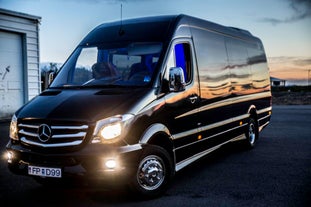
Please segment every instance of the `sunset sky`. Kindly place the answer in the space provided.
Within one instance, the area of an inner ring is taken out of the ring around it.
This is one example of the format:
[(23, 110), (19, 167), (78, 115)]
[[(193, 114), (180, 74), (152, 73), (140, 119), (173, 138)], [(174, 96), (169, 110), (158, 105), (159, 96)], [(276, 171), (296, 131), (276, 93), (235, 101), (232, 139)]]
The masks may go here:
[(164, 15), (171, 14), (186, 14), (201, 18), (224, 25), (238, 27), (248, 30), (254, 35), (259, 37), (263, 42), (268, 60), (271, 76), (288, 80), (288, 83), (298, 83), (295, 79), (300, 79), (299, 84), (307, 84), (307, 79), (311, 80), (311, 0), (0, 0), (0, 8), (11, 10), (41, 17), (42, 19), (40, 27), (40, 62), (52, 62), (63, 63), (67, 58), (76, 46), (90, 30), (102, 23), (111, 21), (120, 20), (120, 6), (122, 3), (123, 13), (123, 19), (146, 16)]

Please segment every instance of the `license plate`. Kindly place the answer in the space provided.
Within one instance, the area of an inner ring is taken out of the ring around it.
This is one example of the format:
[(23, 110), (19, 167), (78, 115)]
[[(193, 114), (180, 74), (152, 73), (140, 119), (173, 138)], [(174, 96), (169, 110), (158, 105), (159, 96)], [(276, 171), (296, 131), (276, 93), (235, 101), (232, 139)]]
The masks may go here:
[(48, 177), (61, 178), (62, 172), (61, 168), (52, 168), (46, 167), (32, 166), (28, 166), (28, 174), (31, 175), (44, 177)]

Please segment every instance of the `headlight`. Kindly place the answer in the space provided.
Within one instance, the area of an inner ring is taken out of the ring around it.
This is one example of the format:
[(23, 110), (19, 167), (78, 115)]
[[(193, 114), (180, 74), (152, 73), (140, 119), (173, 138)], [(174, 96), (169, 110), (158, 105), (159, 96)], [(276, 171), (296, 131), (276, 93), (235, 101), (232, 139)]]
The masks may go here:
[(126, 114), (124, 115), (120, 115), (97, 121), (96, 125), (94, 130), (92, 143), (112, 143), (118, 141), (120, 136), (124, 131), (126, 128), (127, 124), (131, 121), (134, 116), (135, 115), (130, 114)]
[(11, 139), (18, 140), (18, 134), (17, 121), (17, 117), (14, 115), (11, 120), (10, 127), (10, 131), (9, 135)]
[(120, 135), (121, 135), (122, 130), (121, 123), (117, 123), (115, 124), (109, 125), (102, 128), (100, 132), (101, 137), (103, 137), (105, 139), (110, 140), (108, 139), (113, 139), (119, 136)]

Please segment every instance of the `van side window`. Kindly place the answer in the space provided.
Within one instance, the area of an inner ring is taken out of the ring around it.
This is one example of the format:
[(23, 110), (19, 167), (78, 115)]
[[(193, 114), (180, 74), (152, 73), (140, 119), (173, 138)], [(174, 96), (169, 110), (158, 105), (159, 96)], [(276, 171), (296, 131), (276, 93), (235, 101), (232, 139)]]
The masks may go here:
[(250, 90), (249, 90), (252, 86), (251, 75), (251, 71), (247, 50), (247, 46), (248, 48), (247, 42), (237, 39), (235, 39), (227, 37), (226, 40), (226, 44), (228, 53), (229, 65), (230, 74), (231, 86), (231, 93), (236, 95), (237, 94), (246, 94), (250, 93)]
[(267, 69), (265, 51), (264, 53), (263, 46), (259, 43), (253, 43), (251, 44), (249, 43), (247, 50), (249, 58), (248, 61), (250, 65), (251, 69), (252, 79), (252, 87), (258, 89), (265, 91), (265, 90), (269, 90), (270, 81), (269, 76), (269, 72)]
[(198, 63), (198, 68), (200, 68), (200, 80), (201, 88), (205, 88), (201, 92), (201, 99), (211, 100), (217, 98), (225, 97), (230, 95), (231, 85), (229, 73), (228, 60), (227, 53), (224, 36), (212, 32), (208, 32), (201, 30), (196, 30), (197, 38), (193, 40), (196, 47), (196, 52)]
[(185, 77), (185, 82), (188, 83), (191, 81), (191, 75), (192, 77), (191, 70), (191, 62), (190, 49), (190, 45), (187, 43), (179, 43), (181, 44), (176, 44), (174, 49), (175, 53), (175, 59), (176, 67), (180, 67), (183, 69)]
[(175, 45), (169, 56), (167, 64), (167, 69), (171, 68), (172, 67), (180, 67), (183, 69), (185, 77), (185, 80), (186, 84), (190, 83), (192, 78), (192, 68), (191, 56), (190, 47), (189, 43), (179, 43)]

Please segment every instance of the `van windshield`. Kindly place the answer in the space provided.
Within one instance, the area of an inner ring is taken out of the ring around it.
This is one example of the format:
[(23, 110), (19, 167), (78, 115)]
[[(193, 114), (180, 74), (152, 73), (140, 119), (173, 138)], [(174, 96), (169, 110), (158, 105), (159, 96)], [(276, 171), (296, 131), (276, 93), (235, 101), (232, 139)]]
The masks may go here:
[(149, 85), (152, 79), (162, 48), (162, 43), (156, 43), (136, 42), (134, 43), (130, 43), (123, 45), (93, 45), (79, 46), (73, 53), (63, 66), (50, 86), (50, 88), (61, 87), (101, 87), (144, 86)]

